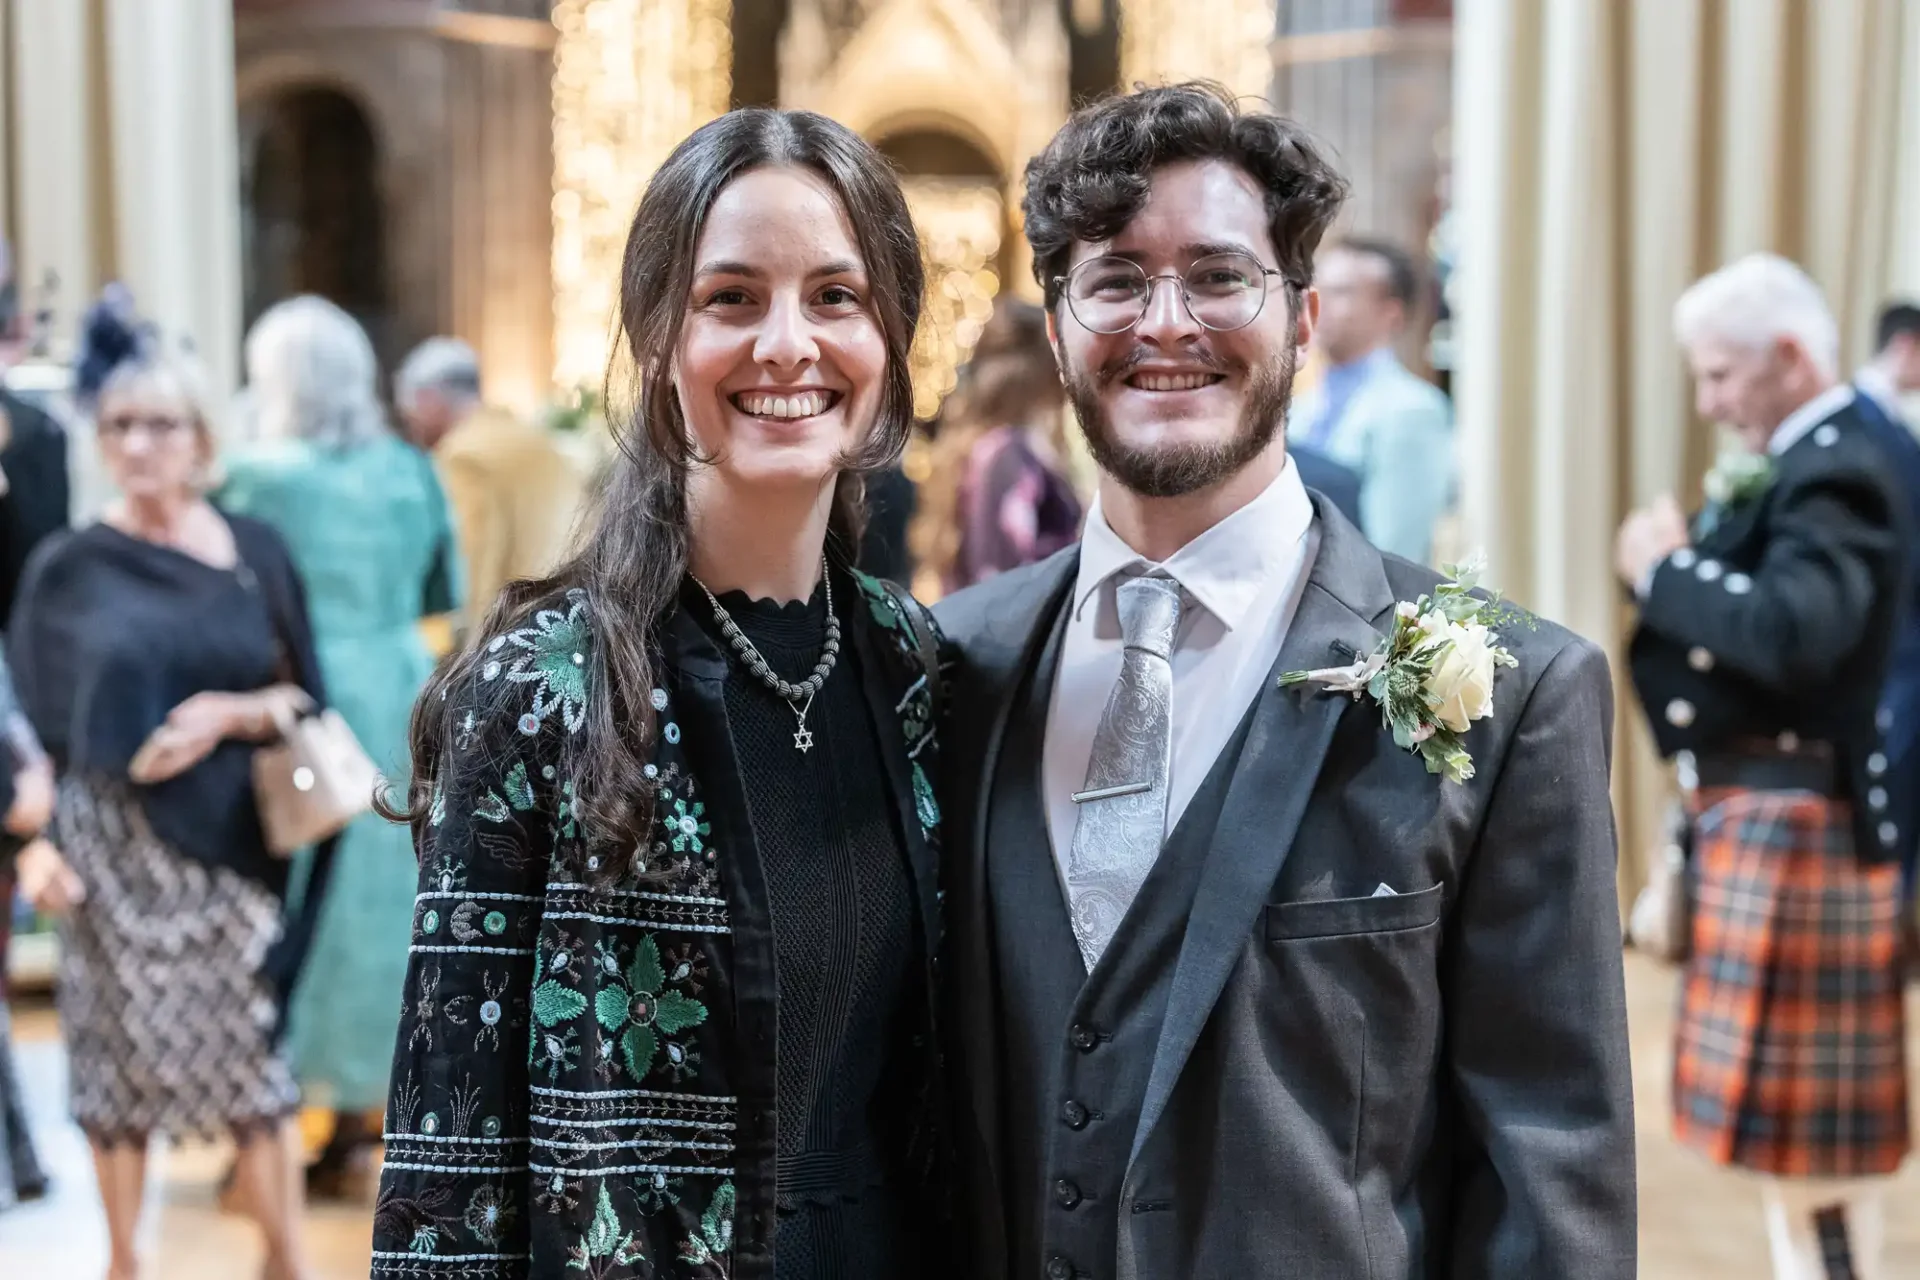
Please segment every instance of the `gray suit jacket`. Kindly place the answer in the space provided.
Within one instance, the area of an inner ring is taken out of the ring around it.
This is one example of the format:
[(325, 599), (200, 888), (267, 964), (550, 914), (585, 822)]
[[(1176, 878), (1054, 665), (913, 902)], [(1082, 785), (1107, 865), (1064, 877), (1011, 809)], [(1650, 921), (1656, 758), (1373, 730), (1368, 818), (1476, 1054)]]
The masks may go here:
[[(1309, 689), (1265, 686), (1225, 800), (1178, 956), (1120, 1202), (1095, 1208), (1120, 1215), (1117, 1274), (1125, 1280), (1286, 1277), (1290, 1280), (1629, 1280), (1636, 1268), (1633, 1123), (1608, 772), (1613, 699), (1604, 655), (1562, 628), (1543, 621), (1502, 630), (1519, 666), (1499, 672), (1494, 713), (1466, 735), (1478, 772), (1464, 785), (1445, 783), (1392, 743), (1373, 704)], [(984, 880), (991, 779), (1013, 697), (1077, 571), (1076, 548), (948, 599), (935, 613), (957, 654), (946, 737), (948, 966), (967, 1230), (981, 1251), (969, 1275), (1004, 1275), (996, 1001)], [(1435, 586), (1433, 572), (1377, 551), (1317, 494), (1321, 547), (1275, 670), (1325, 667), (1371, 651), (1396, 603)]]

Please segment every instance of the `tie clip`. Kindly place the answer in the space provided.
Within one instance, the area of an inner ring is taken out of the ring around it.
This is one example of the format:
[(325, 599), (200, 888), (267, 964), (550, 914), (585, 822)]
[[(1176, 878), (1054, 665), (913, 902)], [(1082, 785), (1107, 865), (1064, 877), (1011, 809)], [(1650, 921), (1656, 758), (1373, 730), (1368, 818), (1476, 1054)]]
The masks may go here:
[(1102, 788), (1091, 789), (1073, 793), (1071, 798), (1074, 803), (1078, 804), (1142, 793), (1152, 790), (1152, 782), (1137, 782)]

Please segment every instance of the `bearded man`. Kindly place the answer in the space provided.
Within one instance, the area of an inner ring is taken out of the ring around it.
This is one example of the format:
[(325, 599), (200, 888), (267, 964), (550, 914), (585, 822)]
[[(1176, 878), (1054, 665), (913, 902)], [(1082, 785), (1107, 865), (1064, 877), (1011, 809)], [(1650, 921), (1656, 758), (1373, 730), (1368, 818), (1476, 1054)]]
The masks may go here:
[(1633, 1132), (1608, 771), (1612, 690), (1598, 649), (1549, 622), (1502, 615), (1411, 562), (1380, 552), (1297, 474), (1284, 449), (1289, 385), (1318, 317), (1313, 253), (1344, 198), (1345, 182), (1301, 129), (1200, 84), (1119, 96), (1080, 110), (1028, 169), (1024, 217), (1059, 367), (1101, 475), (1082, 544), (947, 599), (936, 612), (952, 646), (945, 895), (966, 1235), (980, 1250), (967, 1274), (1033, 1280), (1239, 1276), (1625, 1280), (1636, 1272)]

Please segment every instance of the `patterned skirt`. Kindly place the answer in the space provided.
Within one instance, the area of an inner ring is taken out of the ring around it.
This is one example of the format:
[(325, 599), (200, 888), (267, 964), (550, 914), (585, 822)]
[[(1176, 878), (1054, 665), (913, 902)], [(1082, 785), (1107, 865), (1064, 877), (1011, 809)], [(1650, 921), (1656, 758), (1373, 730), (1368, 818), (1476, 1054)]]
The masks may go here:
[(97, 1141), (136, 1140), (147, 1134), (211, 1137), (225, 1130), (244, 1132), (273, 1123), (293, 1110), (299, 1097), (287, 1065), (270, 1044), (277, 1006), (259, 970), (281, 927), (281, 904), (271, 892), (236, 873), (190, 859), (156, 838), (138, 804), (120, 788), (93, 779), (66, 779), (60, 786), (54, 832), (57, 844), (86, 889), (86, 898), (61, 926), (57, 1003), (69, 1050), (71, 1105), (76, 1122)]
[(1892, 1173), (1909, 1149), (1904, 1015), (1899, 960), (1900, 868), (1862, 865), (1855, 856), (1849, 804), (1809, 793), (1725, 790), (1702, 792), (1696, 799), (1693, 858), (1694, 895), (1693, 952), (1684, 975), (1673, 1086), (1674, 1126), (1677, 1139), (1723, 1164), (1786, 1177), (1859, 1177)]

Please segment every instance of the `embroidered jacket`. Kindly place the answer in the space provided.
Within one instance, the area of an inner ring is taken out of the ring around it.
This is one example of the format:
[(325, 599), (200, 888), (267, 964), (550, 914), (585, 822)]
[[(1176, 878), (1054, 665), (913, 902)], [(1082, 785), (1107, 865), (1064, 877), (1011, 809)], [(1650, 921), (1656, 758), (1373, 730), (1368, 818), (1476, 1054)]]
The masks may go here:
[[(586, 850), (562, 747), (582, 727), (595, 654), (590, 604), (577, 590), (493, 641), (458, 714), (458, 732), (415, 840), (422, 868), (389, 1110), (371, 1275), (419, 1280), (513, 1280), (581, 1274), (589, 1280), (771, 1277), (775, 1223), (776, 985), (766, 889), (724, 712), (724, 682), (738, 674), (694, 620), (677, 610), (662, 628), (662, 685), (650, 694), (662, 727), (647, 775), (659, 788), (646, 877), (594, 888), (575, 872)], [(932, 690), (915, 631), (903, 611), (920, 607), (873, 579), (856, 574), (866, 608), (850, 628), (914, 880), (920, 939), (940, 939)], [(934, 1178), (944, 1136), (932, 958), (923, 953), (913, 1048), (922, 1054), (910, 1142), (927, 1212), (924, 1245), (942, 1249)]]

